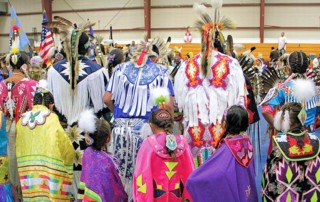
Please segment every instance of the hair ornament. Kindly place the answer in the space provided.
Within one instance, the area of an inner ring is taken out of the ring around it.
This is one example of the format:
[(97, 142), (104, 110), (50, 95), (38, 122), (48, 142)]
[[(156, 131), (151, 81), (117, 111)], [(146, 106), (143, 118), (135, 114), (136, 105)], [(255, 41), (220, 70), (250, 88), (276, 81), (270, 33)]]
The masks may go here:
[(171, 134), (168, 134), (166, 137), (166, 147), (172, 151), (174, 151), (177, 147), (177, 142), (175, 136)]
[(287, 133), (289, 131), (291, 123), (290, 120), (290, 108), (286, 108), (286, 109), (281, 110), (276, 113), (274, 120), (274, 127), (279, 131), (283, 131), (281, 132)]
[(305, 121), (306, 121), (307, 115), (305, 108), (306, 107), (302, 107), (302, 108), (298, 115), (298, 119), (299, 119), (302, 125), (304, 125)]
[(97, 118), (95, 114), (94, 113), (93, 109), (88, 109), (82, 112), (81, 113), (78, 120), (78, 124), (79, 128), (83, 130), (88, 134), (93, 134), (96, 130), (96, 120)]
[(108, 54), (107, 60), (113, 62), (115, 60), (116, 56), (116, 54)]
[(154, 101), (155, 105), (159, 106), (159, 108), (165, 109), (165, 105), (169, 103), (170, 99), (170, 94), (167, 88), (163, 87), (156, 87), (158, 88), (153, 88), (151, 91), (151, 96)]
[(88, 133), (86, 133), (85, 136), (85, 141), (88, 146), (91, 146), (94, 142), (93, 138), (90, 137)]

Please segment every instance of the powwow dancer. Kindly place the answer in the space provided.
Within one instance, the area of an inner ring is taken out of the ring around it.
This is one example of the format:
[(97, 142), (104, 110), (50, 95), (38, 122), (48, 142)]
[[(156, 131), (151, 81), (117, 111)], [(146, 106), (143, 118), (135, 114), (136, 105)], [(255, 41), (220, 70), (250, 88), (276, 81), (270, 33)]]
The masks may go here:
[(126, 202), (128, 197), (124, 190), (121, 180), (117, 171), (117, 167), (113, 160), (112, 154), (108, 153), (108, 148), (106, 145), (111, 141), (111, 128), (105, 119), (99, 119), (94, 115), (93, 110), (86, 110), (80, 114), (80, 117), (78, 123), (80, 128), (84, 130), (88, 141), (87, 142), (89, 146), (84, 152), (82, 164), (83, 165), (80, 180), (78, 199), (78, 201), (94, 201), (105, 202), (109, 201), (122, 202)]
[(220, 140), (224, 132), (224, 127), (222, 123), (222, 119), (226, 109), (231, 106), (237, 104), (244, 105), (245, 87), (245, 82), (242, 70), (237, 60), (229, 56), (222, 54), (224, 47), (224, 39), (220, 29), (227, 28), (235, 27), (229, 18), (225, 17), (220, 18), (220, 9), (222, 6), (222, 1), (214, 1), (215, 16), (214, 21), (205, 10), (204, 6), (195, 3), (194, 8), (200, 12), (201, 19), (197, 21), (196, 26), (201, 33), (202, 40), (201, 43), (201, 52), (182, 64), (175, 78), (175, 86), (176, 100), (180, 109), (184, 114), (184, 122), (185, 134), (190, 145), (193, 155), (199, 157), (196, 159), (199, 166), (210, 156)]
[(261, 182), (262, 186), (262, 201), (270, 202), (277, 201), (319, 201), (320, 192), (319, 187), (320, 151), (319, 138), (305, 129), (306, 113), (304, 106), (300, 103), (288, 102), (276, 113), (274, 120), (274, 127), (283, 133), (273, 136), (272, 141), (274, 142), (272, 151), (268, 157), (264, 170)]
[[(104, 100), (108, 107), (114, 114), (114, 128), (112, 133), (113, 143), (113, 154), (120, 159), (120, 164), (119, 169), (121, 178), (129, 197), (132, 197), (132, 179), (136, 156), (143, 140), (140, 134), (140, 130), (143, 124), (147, 123), (150, 115), (151, 111), (158, 108), (154, 103), (149, 93), (155, 88), (160, 86), (168, 89), (171, 97), (168, 106), (169, 110), (173, 108), (173, 100), (172, 96), (174, 96), (172, 83), (167, 74), (167, 68), (151, 61), (148, 55), (155, 55), (154, 51), (156, 47), (159, 51), (159, 56), (164, 48), (155, 46), (154, 42), (160, 39), (154, 39), (153, 41), (149, 42), (146, 40), (140, 44), (133, 57), (133, 61), (126, 62), (118, 65), (115, 70), (111, 78), (107, 88), (107, 92), (105, 93)], [(164, 42), (160, 44), (165, 44)]]
[(0, 83), (0, 111), (4, 112), (7, 118), (8, 144), (9, 169), (11, 182), (18, 192), (18, 197), (20, 200), (21, 196), (20, 182), (17, 168), (16, 151), (16, 123), (24, 112), (32, 109), (32, 105), (34, 93), (36, 89), (37, 82), (28, 78), (27, 70), (28, 56), (24, 53), (19, 51), (19, 32), (18, 34), (19, 27), (13, 25), (13, 39), (12, 48), (6, 59), (13, 71), (12, 76), (6, 79)]
[(88, 35), (84, 32), (94, 24), (88, 21), (86, 23), (78, 25), (73, 23), (68, 20), (58, 16), (53, 17), (57, 22), (47, 23), (45, 24), (46, 26), (58, 28), (64, 46), (64, 50), (67, 56), (66, 59), (54, 64), (48, 71), (48, 88), (55, 100), (55, 107), (60, 114), (63, 115), (61, 123), (65, 128), (76, 151), (76, 155), (74, 163), (74, 189), (73, 191), (75, 199), (78, 191), (78, 185), (81, 172), (81, 167), (83, 151), (87, 146), (85, 142), (85, 137), (77, 126), (78, 119), (81, 112), (90, 107), (93, 107), (95, 113), (101, 112), (101, 111), (105, 106), (102, 99), (104, 94), (108, 78), (108, 73), (106, 69), (91, 61), (87, 56), (90, 51), (90, 43)]
[[(307, 114), (307, 118), (304, 124), (305, 128), (310, 132), (316, 131), (314, 126), (317, 114), (317, 109), (319, 105), (319, 91), (315, 84), (311, 79), (307, 79), (305, 74), (307, 68), (309, 64), (309, 60), (307, 56), (304, 52), (294, 52), (289, 55), (288, 59), (288, 63), (290, 67), (290, 70), (292, 73), (288, 79), (283, 83), (274, 83), (275, 87), (270, 89), (263, 102), (262, 101), (263, 109), (263, 115), (266, 120), (273, 129), (274, 123), (274, 116), (279, 108), (283, 105), (290, 102), (295, 102), (302, 103), (305, 109)], [(272, 152), (272, 136), (276, 135), (277, 131), (272, 131), (270, 138), (270, 143), (268, 153)], [(270, 77), (269, 83), (273, 82)]]
[(140, 202), (153, 200), (158, 201), (169, 202), (191, 200), (191, 198), (188, 192), (185, 188), (186, 181), (188, 177), (195, 168), (193, 158), (187, 142), (183, 135), (176, 134), (172, 134), (172, 130), (174, 123), (172, 114), (163, 106), (170, 101), (169, 94), (165, 88), (155, 88), (152, 92), (152, 96), (156, 103), (160, 108), (152, 112), (149, 121), (152, 132), (143, 142), (139, 150), (134, 173), (134, 181), (133, 185), (134, 189), (133, 195), (134, 197), (134, 201)]
[(73, 162), (75, 155), (73, 147), (69, 139), (61, 125), (58, 116), (52, 112), (54, 102), (52, 94), (46, 88), (46, 81), (41, 80), (34, 97), (32, 110), (24, 113), (17, 124), (16, 150), (17, 154), (17, 161), (23, 198), (23, 201), (70, 201), (71, 194), (70, 194), (73, 177)]

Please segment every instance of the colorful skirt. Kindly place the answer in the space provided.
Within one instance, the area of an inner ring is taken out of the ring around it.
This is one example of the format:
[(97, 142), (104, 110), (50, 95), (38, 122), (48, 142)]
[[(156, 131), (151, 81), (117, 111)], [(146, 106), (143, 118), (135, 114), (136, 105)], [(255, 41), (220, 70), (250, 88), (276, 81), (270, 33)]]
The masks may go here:
[(119, 159), (119, 167), (118, 167), (121, 180), (129, 197), (132, 197), (132, 181), (136, 159), (137, 154), (140, 147), (144, 139), (140, 135), (140, 129), (147, 121), (143, 119), (129, 119), (119, 118), (115, 119), (114, 128), (112, 132), (112, 152), (115, 157)]

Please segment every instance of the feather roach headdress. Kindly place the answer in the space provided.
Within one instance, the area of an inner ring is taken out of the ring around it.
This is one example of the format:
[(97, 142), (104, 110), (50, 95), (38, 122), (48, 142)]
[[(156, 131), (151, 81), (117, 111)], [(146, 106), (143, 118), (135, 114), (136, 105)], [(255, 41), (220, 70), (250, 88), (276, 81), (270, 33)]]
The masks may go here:
[(228, 17), (224, 16), (220, 17), (220, 9), (222, 8), (223, 0), (213, 0), (211, 3), (214, 10), (212, 17), (208, 12), (208, 9), (203, 5), (199, 5), (198, 3), (194, 3), (194, 9), (196, 13), (200, 15), (200, 19), (196, 21), (195, 26), (201, 33), (201, 51), (202, 53), (201, 66), (202, 75), (207, 76), (210, 63), (211, 56), (211, 52), (213, 47), (217, 48), (220, 52), (224, 52), (225, 41), (223, 35), (220, 31), (226, 28), (235, 28), (235, 23)]
[(156, 56), (161, 58), (162, 59), (167, 58), (168, 55), (170, 51), (169, 47), (170, 43), (167, 43), (162, 39), (158, 37), (148, 40), (146, 33), (144, 35), (144, 40), (140, 42), (140, 43), (137, 48), (137, 49), (133, 54), (132, 61), (139, 67), (143, 67), (146, 62), (148, 57), (151, 56)]
[[(78, 59), (79, 53), (78, 54), (78, 49), (80, 37), (84, 31), (85, 32), (88, 29), (95, 24), (89, 21), (84, 22), (86, 23), (79, 24), (73, 23), (66, 19), (62, 17), (58, 16), (54, 16), (54, 19), (57, 21), (44, 23), (43, 25), (52, 28), (57, 28), (59, 31), (60, 38), (63, 43), (64, 50), (67, 56), (67, 61), (69, 62), (70, 66), (70, 72), (69, 77), (72, 90), (76, 89), (77, 81), (79, 76), (80, 66)], [(88, 42), (84, 44), (84, 48), (88, 48), (90, 46), (90, 42), (88, 39)]]

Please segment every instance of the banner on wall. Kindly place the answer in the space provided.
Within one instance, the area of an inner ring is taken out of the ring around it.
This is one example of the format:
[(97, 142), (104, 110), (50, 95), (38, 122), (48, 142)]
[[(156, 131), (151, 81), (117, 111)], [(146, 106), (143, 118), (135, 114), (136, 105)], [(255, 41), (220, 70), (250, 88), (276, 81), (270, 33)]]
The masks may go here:
[(11, 12), (10, 18), (11, 24), (9, 37), (12, 38), (13, 33), (12, 26), (15, 25), (19, 27), (20, 42), (19, 47), (20, 50), (23, 50), (26, 45), (27, 47), (30, 43), (28, 38), (26, 34), (23, 30), (22, 28), (22, 24), (21, 24), (15, 11), (9, 0), (8, 1), (10, 8), (10, 14)]

